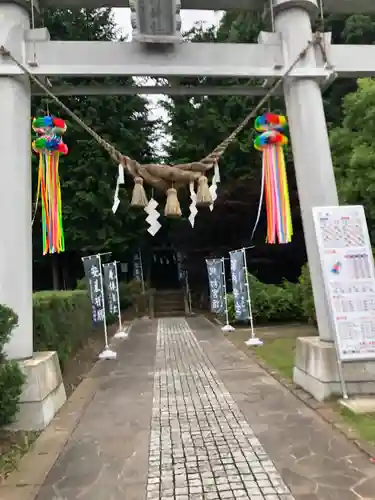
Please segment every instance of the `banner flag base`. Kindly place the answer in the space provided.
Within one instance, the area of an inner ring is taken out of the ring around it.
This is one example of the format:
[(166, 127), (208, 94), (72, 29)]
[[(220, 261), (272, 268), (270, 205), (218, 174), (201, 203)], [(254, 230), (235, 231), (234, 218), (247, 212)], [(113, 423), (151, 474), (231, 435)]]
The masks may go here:
[(101, 360), (113, 360), (117, 359), (117, 353), (109, 348), (107, 345), (104, 350), (99, 354), (98, 358)]
[(128, 334), (127, 331), (119, 331), (115, 333), (114, 336), (115, 339), (126, 339), (128, 338)]
[(221, 331), (226, 332), (231, 332), (235, 331), (235, 328), (229, 324), (224, 325), (221, 329)]
[(263, 345), (263, 341), (262, 341), (256, 337), (248, 339), (245, 343), (245, 345), (250, 346), (259, 346)]

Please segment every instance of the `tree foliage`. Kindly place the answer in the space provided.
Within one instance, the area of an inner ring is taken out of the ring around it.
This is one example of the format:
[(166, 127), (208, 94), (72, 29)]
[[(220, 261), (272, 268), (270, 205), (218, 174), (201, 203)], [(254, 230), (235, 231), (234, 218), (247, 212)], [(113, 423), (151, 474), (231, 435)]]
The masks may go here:
[(375, 236), (375, 147), (373, 130), (375, 126), (375, 81), (371, 79), (359, 79), (358, 84), (358, 90), (347, 95), (344, 99), (343, 107), (344, 119), (341, 127), (334, 128), (331, 133), (331, 143), (341, 202), (351, 204), (364, 204), (371, 236)]

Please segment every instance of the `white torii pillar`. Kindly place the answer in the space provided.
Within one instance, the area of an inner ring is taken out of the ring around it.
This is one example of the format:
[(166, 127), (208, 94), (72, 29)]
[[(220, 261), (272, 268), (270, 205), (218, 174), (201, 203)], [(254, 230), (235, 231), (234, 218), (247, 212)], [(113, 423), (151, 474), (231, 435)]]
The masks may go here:
[[(32, 228), (31, 223), (32, 207), (31, 136), (30, 112), (31, 108), (31, 96), (29, 79), (25, 77), (0, 76), (0, 150), (1, 166), (0, 195), (0, 303), (10, 307), (18, 314), (19, 325), (13, 332), (5, 351), (8, 358), (18, 360), (26, 376), (26, 382), (21, 397), (19, 410), (13, 428), (23, 430), (43, 430), (67, 399), (56, 352), (33, 352), (32, 254)], [(0, 3), (0, 44), (5, 46), (20, 62), (25, 60), (25, 34), (29, 27), (29, 3), (25, 0), (9, 0), (9, 3)]]
[[(333, 334), (325, 288), (313, 221), (312, 208), (318, 206), (338, 206), (338, 199), (322, 97), (318, 82), (311, 78), (305, 78), (288, 78), (284, 85), (284, 94), (292, 144), (293, 155), (304, 234), (312, 283), (320, 340), (333, 342)], [(317, 0), (274, 0), (275, 28), (281, 34), (286, 67), (292, 63), (313, 37), (310, 16), (318, 12)], [(316, 67), (315, 53), (312, 47), (298, 65), (311, 69)]]
[[(32, 264), (32, 238), (31, 215), (32, 211), (31, 172), (31, 125), (30, 121), (31, 101), (30, 85), (28, 78), (0, 76), (0, 156), (1, 160), (0, 205), (0, 303), (13, 309), (18, 316), (19, 325), (13, 332), (10, 341), (6, 347), (6, 353), (9, 358), (18, 360), (31, 358), (33, 353)], [(22, 60), (25, 35), (25, 30), (29, 29), (29, 14), (27, 2), (12, 2), (0, 4), (0, 44), (12, 50), (15, 56)]]
[[(318, 82), (310, 77), (293, 79), (288, 77), (284, 85), (284, 94), (291, 136), (294, 161), (305, 239), (314, 297), (319, 333), (319, 337), (302, 337), (297, 339), (295, 363), (293, 377), (294, 382), (311, 394), (318, 400), (323, 400), (333, 395), (341, 395), (341, 385), (334, 342), (334, 336), (327, 295), (324, 286), (322, 270), (313, 220), (312, 208), (319, 206), (338, 206), (338, 198), (331, 155), (322, 97)], [(275, 28), (281, 35), (286, 63), (291, 64), (313, 37), (310, 17), (318, 12), (317, 0), (274, 0), (275, 16)], [(352, 363), (346, 386), (348, 394), (372, 393), (375, 362), (367, 363)], [(315, 52), (310, 50), (298, 65), (311, 69), (316, 67)], [(344, 378), (346, 373), (342, 366)]]

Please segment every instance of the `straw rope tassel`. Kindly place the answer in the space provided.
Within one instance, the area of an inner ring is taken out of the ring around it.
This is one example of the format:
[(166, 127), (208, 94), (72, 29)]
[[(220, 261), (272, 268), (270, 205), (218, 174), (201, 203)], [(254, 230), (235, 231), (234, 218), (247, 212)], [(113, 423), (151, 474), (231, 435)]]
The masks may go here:
[(213, 202), (212, 196), (210, 190), (209, 191), (208, 181), (207, 177), (205, 175), (201, 175), (198, 180), (198, 184), (197, 195), (196, 204), (198, 207), (201, 206), (210, 206)]
[(182, 214), (177, 194), (177, 190), (176, 189), (172, 187), (167, 190), (167, 198), (165, 207), (164, 211), (164, 215), (167, 217), (180, 217)]
[(140, 177), (135, 177), (134, 182), (134, 186), (132, 195), (131, 206), (139, 208), (144, 208), (147, 206), (148, 202), (145, 190), (143, 184), (143, 179)]

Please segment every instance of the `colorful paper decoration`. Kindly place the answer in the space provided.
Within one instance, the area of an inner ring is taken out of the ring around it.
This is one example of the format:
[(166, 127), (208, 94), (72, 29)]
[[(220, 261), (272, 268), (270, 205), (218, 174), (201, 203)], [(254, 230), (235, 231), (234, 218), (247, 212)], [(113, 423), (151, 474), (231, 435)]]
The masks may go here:
[(64, 236), (62, 218), (62, 208), (61, 193), (59, 173), (59, 160), (60, 154), (67, 155), (68, 149), (61, 137), (65, 132), (67, 127), (64, 120), (51, 116), (35, 117), (32, 122), (32, 127), (37, 136), (32, 144), (32, 148), (39, 156), (38, 181), (36, 204), (41, 197), (42, 217), (42, 229), (43, 255), (63, 252), (65, 248)]
[(267, 235), (266, 242), (270, 244), (278, 243), (283, 244), (290, 243), (293, 235), (292, 221), (289, 196), (284, 154), (283, 147), (288, 144), (288, 139), (283, 133), (287, 126), (286, 117), (271, 113), (267, 113), (255, 119), (255, 128), (257, 132), (262, 132), (254, 141), (255, 148), (263, 153), (262, 164), (262, 187), (260, 204), (260, 208), (263, 200), (263, 195), (265, 195), (267, 218)]

